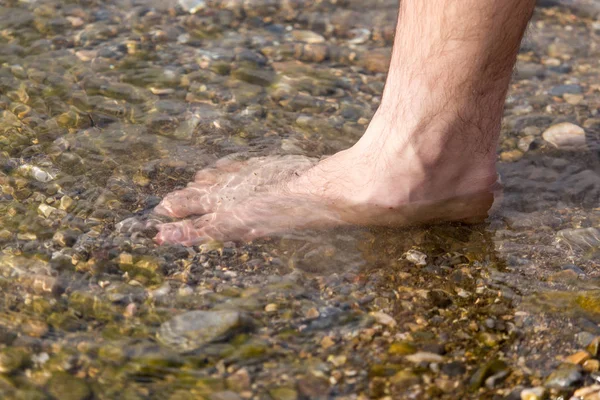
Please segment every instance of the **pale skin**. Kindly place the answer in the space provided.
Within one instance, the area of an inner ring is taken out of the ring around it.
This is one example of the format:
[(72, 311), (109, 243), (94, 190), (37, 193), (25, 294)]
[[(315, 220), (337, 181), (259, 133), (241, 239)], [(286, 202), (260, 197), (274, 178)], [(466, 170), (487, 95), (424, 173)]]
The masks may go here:
[(210, 240), (245, 240), (302, 229), (322, 229), (345, 225), (362, 225), (402, 226), (443, 221), (458, 221), (485, 218), (492, 203), (497, 180), (496, 149), (505, 99), (520, 43), (534, 8), (535, 0), (402, 0), (391, 63), (381, 104), (363, 137), (353, 146), (320, 161), (299, 156), (259, 158), (241, 162), (223, 160), (213, 168), (200, 171), (187, 188), (167, 195), (155, 212), (183, 220), (158, 226), (157, 242), (193, 245)]

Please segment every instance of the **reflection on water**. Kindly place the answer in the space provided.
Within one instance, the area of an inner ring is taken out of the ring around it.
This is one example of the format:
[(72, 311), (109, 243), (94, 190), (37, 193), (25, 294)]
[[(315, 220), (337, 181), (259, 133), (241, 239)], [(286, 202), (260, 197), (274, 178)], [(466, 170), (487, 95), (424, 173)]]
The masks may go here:
[[(592, 22), (552, 9), (539, 10), (529, 42), (523, 48), (507, 107), (500, 152), (500, 169), (505, 187), (503, 205), (482, 225), (455, 224), (394, 230), (348, 228), (322, 232), (294, 232), (249, 243), (213, 242), (194, 247), (156, 246), (146, 222), (150, 212), (165, 194), (184, 186), (198, 169), (212, 165), (223, 156), (303, 155), (317, 157), (348, 147), (361, 135), (380, 100), (393, 28), (396, 0), (379, 0), (366, 9), (361, 1), (195, 1), (199, 11), (193, 16), (169, 1), (8, 1), (0, 3), (0, 395), (8, 399), (166, 399), (487, 398), (519, 398), (522, 389), (544, 385), (564, 394), (595, 379), (594, 363), (558, 367), (562, 359), (591, 344), (585, 357), (596, 357), (593, 338), (600, 334), (599, 254), (600, 244), (600, 170), (598, 164), (598, 58)], [(585, 128), (585, 146), (576, 150), (556, 148), (542, 136), (546, 127), (567, 121)]]

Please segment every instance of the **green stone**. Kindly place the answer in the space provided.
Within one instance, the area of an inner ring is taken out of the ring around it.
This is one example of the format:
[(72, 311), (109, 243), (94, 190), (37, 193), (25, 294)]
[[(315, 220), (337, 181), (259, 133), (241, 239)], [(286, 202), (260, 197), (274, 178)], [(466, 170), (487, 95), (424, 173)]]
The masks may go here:
[(64, 372), (56, 372), (50, 379), (48, 383), (48, 392), (57, 399), (64, 400), (87, 400), (92, 398), (92, 392), (87, 383), (81, 379)]

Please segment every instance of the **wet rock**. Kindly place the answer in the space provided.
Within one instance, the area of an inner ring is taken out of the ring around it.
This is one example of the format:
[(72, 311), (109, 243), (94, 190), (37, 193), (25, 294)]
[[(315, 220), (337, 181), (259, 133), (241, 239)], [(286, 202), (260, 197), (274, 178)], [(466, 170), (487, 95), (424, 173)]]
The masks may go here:
[(23, 349), (17, 348), (6, 348), (0, 351), (0, 373), (9, 374), (16, 372), (16, 371), (25, 367), (29, 364), (30, 360), (29, 356)]
[(224, 391), (220, 392), (214, 393), (208, 396), (209, 400), (242, 400), (242, 399), (237, 393), (229, 391)]
[(276, 388), (269, 390), (269, 394), (273, 400), (297, 400), (298, 398), (298, 394), (296, 390), (292, 388), (284, 387), (280, 387), (282, 388)]
[(545, 386), (553, 388), (563, 389), (571, 387), (580, 382), (584, 378), (581, 372), (581, 368), (579, 365), (569, 364), (563, 364), (554, 371), (549, 375), (545, 382)]
[(580, 351), (576, 353), (569, 356), (565, 359), (565, 362), (573, 364), (578, 364), (580, 365), (591, 358), (591, 354), (586, 351)]
[(384, 48), (382, 49), (377, 49), (366, 52), (361, 58), (361, 65), (368, 71), (374, 73), (387, 73), (391, 59), (391, 49)]
[(586, 144), (585, 131), (580, 127), (574, 124), (568, 122), (564, 122), (552, 126), (545, 131), (544, 131), (542, 135), (545, 141), (560, 149), (571, 150), (585, 148)]
[(443, 357), (437, 354), (428, 352), (419, 352), (406, 356), (405, 359), (416, 364), (425, 363), (440, 363), (444, 361)]
[(268, 86), (273, 82), (275, 78), (275, 74), (273, 71), (265, 69), (258, 69), (242, 67), (235, 70), (232, 74), (232, 76), (240, 80), (254, 85), (263, 86)]
[(589, 359), (582, 363), (583, 370), (589, 373), (594, 373), (599, 371), (600, 369), (600, 361), (598, 360), (593, 359)]
[(49, 381), (47, 385), (49, 393), (57, 399), (66, 400), (87, 400), (91, 398), (92, 392), (86, 382), (81, 379), (64, 372), (55, 372)]
[(186, 11), (192, 14), (194, 14), (199, 11), (204, 9), (206, 6), (206, 1), (204, 0), (178, 0), (178, 4)]
[(250, 318), (239, 311), (227, 310), (220, 311), (192, 311), (179, 315), (168, 321), (162, 324), (157, 335), (158, 340), (164, 344), (172, 347), (181, 352), (188, 352), (200, 348), (209, 343), (226, 339), (237, 333), (252, 329), (254, 324)]
[(427, 265), (427, 255), (417, 250), (413, 249), (412, 249), (405, 253), (405, 258), (416, 265), (423, 266)]
[(311, 44), (321, 43), (325, 42), (325, 38), (321, 35), (315, 32), (304, 30), (295, 30), (291, 32), (294, 40)]
[(562, 230), (557, 233), (557, 238), (558, 240), (567, 244), (572, 247), (580, 250), (587, 251), (598, 248), (600, 245), (600, 228), (591, 227), (591, 228), (568, 229)]
[(377, 323), (393, 328), (398, 324), (394, 318), (387, 314), (382, 312), (373, 312), (369, 314), (376, 320)]
[(545, 388), (541, 387), (537, 387), (533, 388), (523, 389), (520, 394), (520, 396), (521, 400), (543, 400), (545, 397)]
[(562, 96), (565, 94), (579, 94), (583, 93), (583, 89), (580, 85), (572, 84), (568, 84), (566, 85), (561, 85), (553, 87), (549, 92), (550, 95), (557, 96)]
[(501, 360), (495, 359), (488, 362), (478, 368), (471, 378), (470, 383), (470, 387), (473, 389), (477, 389), (483, 386), (485, 382), (488, 378), (501, 372), (507, 370), (507, 364)]

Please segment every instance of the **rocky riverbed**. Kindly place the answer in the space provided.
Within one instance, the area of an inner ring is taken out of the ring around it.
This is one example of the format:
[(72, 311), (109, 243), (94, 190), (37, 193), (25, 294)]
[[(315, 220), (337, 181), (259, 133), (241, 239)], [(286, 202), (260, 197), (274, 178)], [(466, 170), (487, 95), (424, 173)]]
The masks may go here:
[(505, 188), (503, 202), (485, 224), (467, 226), (458, 224), (398, 230), (352, 229), (291, 234), (244, 243), (209, 243), (193, 248), (154, 245), (147, 222), (163, 194), (186, 184), (194, 172), (224, 156), (247, 157), (280, 154), (323, 156), (350, 146), (363, 133), (380, 101), (393, 37), (397, 1), (321, 0), (131, 0), (29, 1), (5, 0), (0, 3), (0, 393), (3, 399), (166, 399), (170, 400), (307, 399), (600, 399), (600, 115), (600, 28), (594, 1), (541, 2), (521, 52), (506, 107), (498, 159)]

